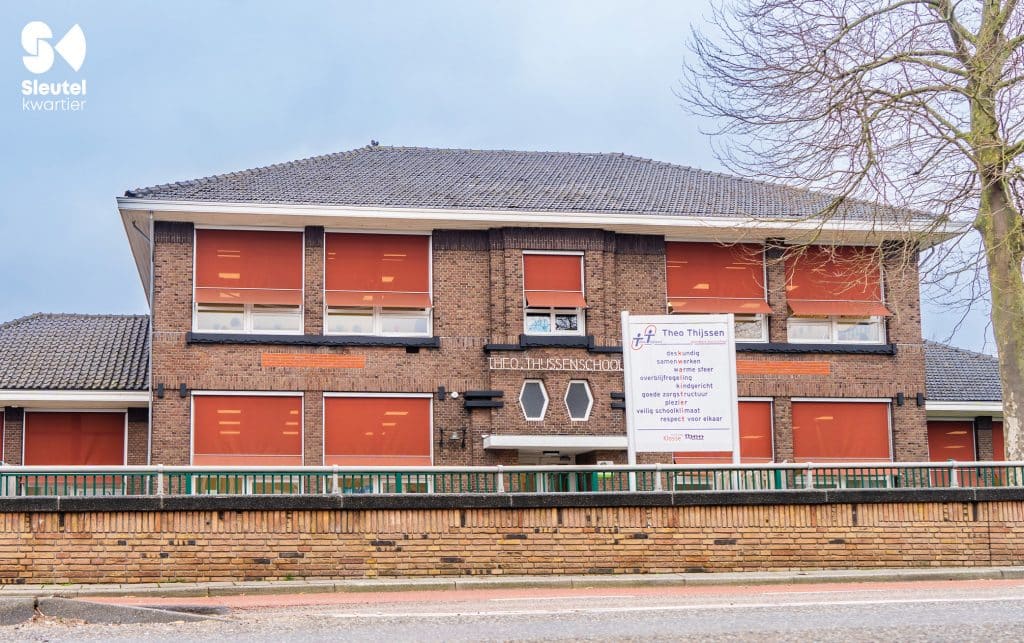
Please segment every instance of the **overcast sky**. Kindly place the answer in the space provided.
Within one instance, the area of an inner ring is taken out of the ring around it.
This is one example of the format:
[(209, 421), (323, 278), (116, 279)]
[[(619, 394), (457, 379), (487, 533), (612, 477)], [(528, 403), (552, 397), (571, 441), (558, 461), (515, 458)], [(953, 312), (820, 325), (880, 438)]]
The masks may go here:
[[(227, 2), (173, 0), (159, 3), (133, 2), (4, 2), (0, 8), (4, 54), (0, 64), (0, 128), (2, 211), (0, 226), (1, 321), (34, 312), (146, 312), (146, 302), (113, 199), (126, 189), (185, 179), (359, 147), (373, 139), (391, 145), (626, 153), (708, 169), (720, 169), (699, 121), (682, 108), (673, 94), (686, 55), (685, 36), (707, 10), (702, 0), (538, 2)], [(22, 66), (21, 29), (32, 19), (48, 23), (56, 41), (77, 22), (89, 43), (85, 63), (76, 74), (59, 57), (42, 81), (86, 79), (88, 92), (85, 110), (75, 113), (35, 113), (22, 111), (21, 80), (36, 78)], [(983, 311), (953, 342), (972, 349), (985, 349)], [(949, 317), (926, 310), (924, 336), (941, 340), (948, 333)]]

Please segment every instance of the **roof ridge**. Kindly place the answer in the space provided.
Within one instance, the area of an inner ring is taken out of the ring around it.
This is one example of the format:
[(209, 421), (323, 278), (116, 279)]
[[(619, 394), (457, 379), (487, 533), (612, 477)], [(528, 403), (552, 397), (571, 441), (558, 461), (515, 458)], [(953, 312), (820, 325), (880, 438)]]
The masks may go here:
[(958, 352), (985, 358), (992, 360), (998, 361), (998, 356), (971, 350), (932, 340), (926, 340), (924, 340), (925, 345), (930, 345)]

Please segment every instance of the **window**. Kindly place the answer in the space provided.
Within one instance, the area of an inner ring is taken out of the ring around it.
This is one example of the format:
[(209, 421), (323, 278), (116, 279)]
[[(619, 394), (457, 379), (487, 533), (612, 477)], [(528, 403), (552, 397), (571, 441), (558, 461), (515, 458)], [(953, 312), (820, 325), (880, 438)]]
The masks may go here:
[(794, 457), (796, 461), (829, 462), (848, 462), (891, 461), (889, 418), (889, 406), (888, 402), (834, 401), (793, 401), (792, 406), (793, 446)]
[(789, 258), (786, 264), (788, 302), (792, 315), (787, 321), (789, 341), (795, 343), (854, 343), (877, 344), (885, 341), (883, 318), (891, 314), (883, 303), (881, 267), (870, 249), (849, 247), (830, 248), (815, 246)]
[(283, 465), (302, 465), (302, 396), (293, 395), (197, 394), (193, 394), (193, 448), (192, 465)]
[(666, 274), (668, 306), (671, 313), (733, 313), (735, 317), (735, 336), (738, 341), (753, 342), (767, 342), (767, 316), (771, 311), (766, 299), (764, 259), (763, 247), (755, 244), (740, 244), (726, 245), (710, 243), (668, 242), (666, 246)]
[(544, 419), (549, 402), (549, 398), (542, 380), (525, 380), (520, 393), (519, 400), (520, 405), (526, 419), (532, 421), (540, 421)]
[[(338, 396), (327, 394), (324, 399), (324, 465), (409, 466), (431, 466), (432, 459), (431, 397), (389, 396)], [(355, 480), (347, 483), (356, 490), (365, 481)]]
[(581, 380), (574, 380), (569, 382), (564, 399), (565, 403), (570, 419), (574, 421), (587, 421), (593, 406), (593, 397), (590, 390), (588, 382)]
[(586, 306), (583, 282), (583, 254), (554, 254), (526, 252), (523, 256), (524, 284), (524, 333), (534, 335), (549, 334), (572, 335), (583, 335), (585, 330), (584, 310)]
[(325, 244), (325, 298), (326, 310), (325, 329), (328, 334), (395, 336), (426, 336), (431, 334), (430, 235), (412, 235), (327, 233)]
[(975, 450), (975, 433), (973, 421), (933, 421), (927, 421), (927, 429), (929, 456), (929, 461), (942, 462), (950, 460), (965, 461), (972, 461), (976, 459)]
[(883, 343), (884, 325), (881, 317), (857, 318), (835, 317), (822, 318), (804, 317), (790, 317), (787, 321), (788, 340), (793, 343), (857, 343), (872, 344)]
[[(774, 461), (772, 402), (767, 400), (741, 400), (738, 402), (740, 463), (768, 463)], [(728, 452), (675, 452), (673, 461), (678, 464), (732, 464), (732, 454)]]
[(194, 317), (192, 326), (196, 331), (242, 333), (300, 333), (302, 329), (303, 271), (303, 232), (197, 229), (195, 233)]
[(24, 422), (24, 465), (125, 465), (126, 414), (122, 412), (26, 412)]

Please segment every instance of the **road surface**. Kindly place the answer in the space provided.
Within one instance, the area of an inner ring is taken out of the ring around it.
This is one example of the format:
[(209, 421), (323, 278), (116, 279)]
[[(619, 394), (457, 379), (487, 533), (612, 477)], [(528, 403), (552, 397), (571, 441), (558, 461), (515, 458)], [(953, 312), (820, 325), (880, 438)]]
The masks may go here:
[(354, 641), (575, 640), (783, 640), (1018, 641), (1024, 638), (1024, 580), (1000, 580), (779, 586), (485, 590), (351, 594), (216, 597), (191, 599), (104, 599), (125, 604), (226, 606), (231, 611), (216, 621), (162, 625), (89, 625), (43, 620), (0, 630), (0, 639), (47, 641), (134, 641), (183, 643), (187, 641), (262, 641), (275, 642), (335, 640)]

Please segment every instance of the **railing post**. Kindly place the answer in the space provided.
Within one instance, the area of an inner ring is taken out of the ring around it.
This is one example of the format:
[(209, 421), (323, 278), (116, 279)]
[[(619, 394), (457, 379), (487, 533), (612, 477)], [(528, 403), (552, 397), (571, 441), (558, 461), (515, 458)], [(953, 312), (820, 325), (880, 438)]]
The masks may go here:
[(495, 488), (497, 493), (505, 493), (505, 487), (503, 465), (497, 465), (496, 482)]
[(654, 476), (655, 476), (653, 488), (654, 488), (654, 491), (662, 491), (663, 489), (662, 481), (661, 476), (661, 468), (660, 463), (655, 463), (655, 469)]
[(338, 465), (333, 465), (332, 471), (331, 486), (331, 494), (335, 494), (335, 495), (340, 493), (340, 483), (339, 478)]
[(956, 461), (952, 459), (949, 460), (950, 474), (949, 479), (950, 483), (950, 487), (959, 487), (958, 473), (956, 467)]
[(814, 487), (813, 471), (814, 471), (812, 463), (808, 462), (806, 466), (805, 474), (804, 487), (807, 489), (813, 489)]
[(156, 491), (156, 496), (163, 496), (165, 491), (164, 476), (163, 464), (157, 464)]

